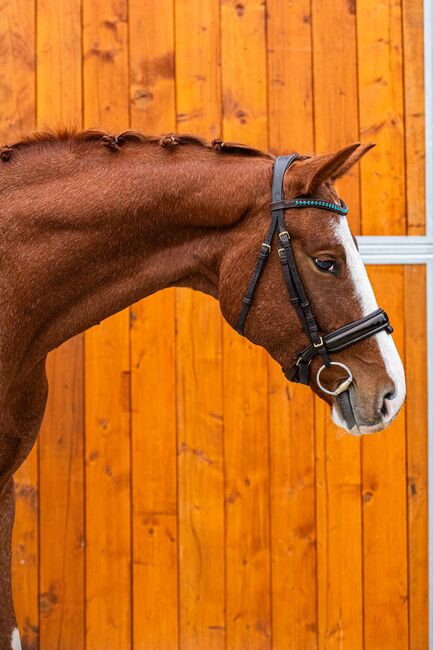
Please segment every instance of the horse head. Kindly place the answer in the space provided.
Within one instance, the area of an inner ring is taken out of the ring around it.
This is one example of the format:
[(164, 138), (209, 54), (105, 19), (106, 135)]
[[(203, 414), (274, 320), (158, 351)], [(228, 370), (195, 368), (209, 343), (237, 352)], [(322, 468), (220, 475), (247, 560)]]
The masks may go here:
[(219, 298), (223, 313), (230, 324), (254, 343), (263, 346), (282, 367), (288, 379), (307, 384), (330, 405), (332, 416), (336, 424), (354, 434), (378, 432), (390, 424), (402, 406), (405, 395), (405, 379), (401, 360), (391, 336), (392, 329), (387, 316), (377, 305), (373, 290), (346, 217), (347, 207), (337, 194), (334, 183), (354, 165), (373, 145), (352, 144), (333, 154), (309, 157), (296, 155), (278, 158), (274, 166), (271, 210), (259, 199), (237, 230), (236, 258), (226, 255), (224, 271), (221, 275)]

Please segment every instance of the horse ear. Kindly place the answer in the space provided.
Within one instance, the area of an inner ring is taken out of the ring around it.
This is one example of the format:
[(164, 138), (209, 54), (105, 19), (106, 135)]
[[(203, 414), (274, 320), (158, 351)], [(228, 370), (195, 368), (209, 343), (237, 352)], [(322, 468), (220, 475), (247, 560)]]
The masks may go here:
[(328, 180), (333, 181), (345, 174), (368, 150), (374, 146), (374, 142), (366, 145), (362, 145), (358, 142), (345, 147), (333, 154), (329, 154), (312, 158), (311, 163), (315, 163), (313, 168), (311, 177), (307, 180), (305, 193), (310, 194), (314, 194), (322, 183)]

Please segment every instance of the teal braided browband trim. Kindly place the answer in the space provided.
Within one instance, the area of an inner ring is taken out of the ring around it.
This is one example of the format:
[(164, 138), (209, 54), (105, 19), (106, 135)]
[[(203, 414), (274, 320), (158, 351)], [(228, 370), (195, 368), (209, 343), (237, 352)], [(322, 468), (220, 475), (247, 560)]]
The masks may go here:
[(315, 207), (321, 209), (330, 211), (343, 216), (348, 215), (348, 208), (344, 201), (340, 199), (340, 205), (318, 199), (312, 198), (311, 199), (307, 198), (303, 199), (299, 198), (300, 199), (284, 200), (271, 203), (271, 210), (277, 210), (293, 208), (302, 208)]

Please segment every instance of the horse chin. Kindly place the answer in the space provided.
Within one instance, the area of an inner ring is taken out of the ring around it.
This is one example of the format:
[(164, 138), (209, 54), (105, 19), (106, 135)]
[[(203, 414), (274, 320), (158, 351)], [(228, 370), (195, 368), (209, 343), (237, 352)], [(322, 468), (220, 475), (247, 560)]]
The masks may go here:
[(377, 424), (371, 425), (362, 424), (357, 422), (350, 397), (350, 392), (348, 389), (336, 397), (336, 404), (332, 405), (331, 414), (332, 418), (335, 424), (346, 431), (350, 434), (356, 436), (371, 434), (379, 432), (383, 430), (389, 425), (392, 420), (378, 422)]

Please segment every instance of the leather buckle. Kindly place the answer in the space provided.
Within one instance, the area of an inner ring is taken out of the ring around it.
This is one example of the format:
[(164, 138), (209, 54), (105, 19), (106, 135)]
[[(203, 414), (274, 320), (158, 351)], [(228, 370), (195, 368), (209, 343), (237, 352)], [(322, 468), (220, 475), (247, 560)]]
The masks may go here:
[(320, 337), (319, 343), (313, 343), (313, 347), (316, 348), (324, 347), (324, 344), (323, 339), (320, 335), (319, 339)]

